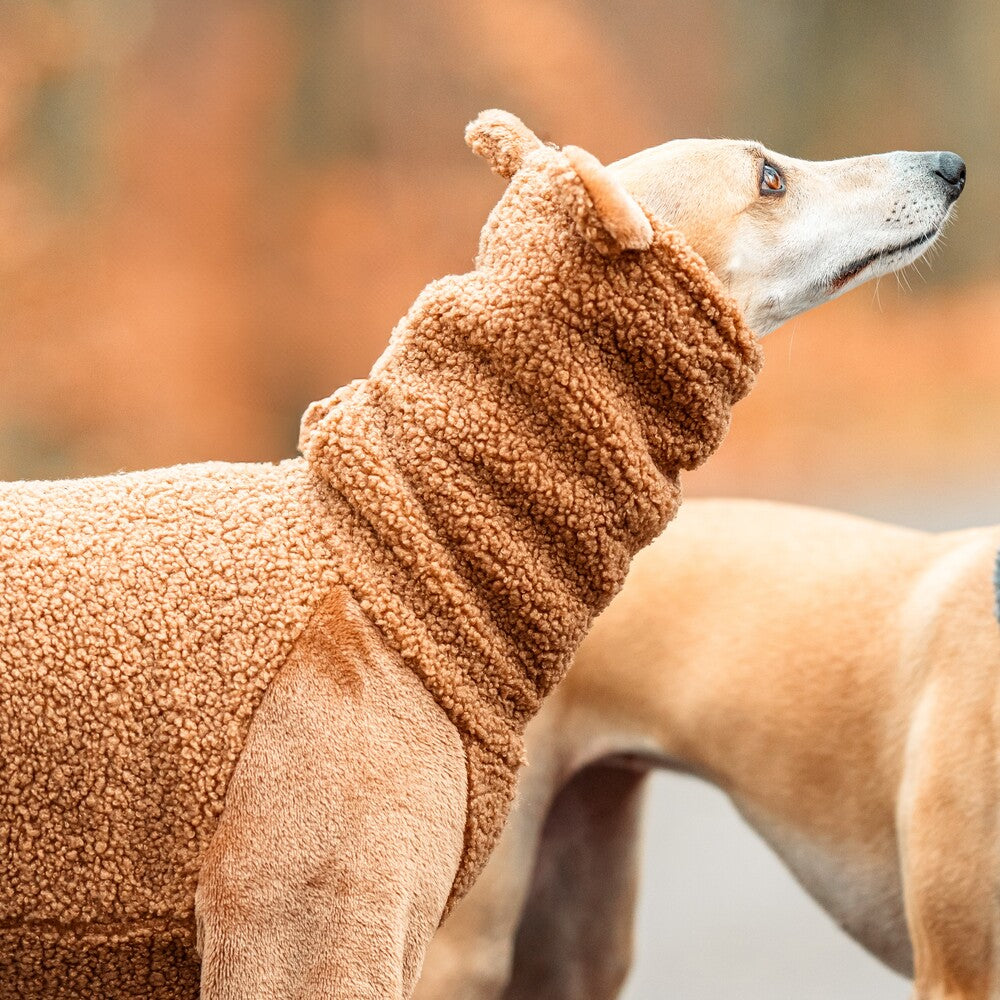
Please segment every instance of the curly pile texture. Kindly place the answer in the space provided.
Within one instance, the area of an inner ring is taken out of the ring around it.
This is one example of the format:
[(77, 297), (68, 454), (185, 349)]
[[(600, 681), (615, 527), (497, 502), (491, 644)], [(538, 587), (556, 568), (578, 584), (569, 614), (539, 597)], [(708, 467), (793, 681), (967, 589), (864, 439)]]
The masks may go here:
[(193, 901), (201, 857), (211, 837), (255, 707), (323, 595), (338, 579), (339, 567), (322, 535), (330, 515), (300, 459), (276, 466), (211, 464), (71, 482), (13, 484), (0, 487), (0, 631), (0, 818), (0, 997), (197, 996), (198, 966), (194, 948)]
[(515, 134), (514, 146), (493, 131), (493, 152), (512, 181), (484, 229), (474, 272), (431, 283), (417, 299), (369, 376), (312, 405), (302, 421), (301, 458), (274, 466), (209, 464), (74, 482), (8, 485), (0, 489), (0, 630), (0, 813), (5, 827), (0, 885), (0, 995), (86, 996), (113, 962), (117, 996), (195, 997), (198, 989), (192, 903), (200, 862), (215, 825), (254, 710), (314, 611), (332, 588), (343, 584), (460, 730), (467, 757), (469, 797), (464, 856), (451, 893), (453, 903), (472, 883), (499, 834), (512, 797), (525, 724), (566, 669), (592, 619), (621, 587), (631, 556), (660, 532), (680, 504), (679, 472), (699, 465), (723, 439), (732, 404), (747, 392), (760, 363), (758, 346), (716, 280), (680, 235), (656, 219), (609, 216), (614, 190), (598, 191), (583, 158)]

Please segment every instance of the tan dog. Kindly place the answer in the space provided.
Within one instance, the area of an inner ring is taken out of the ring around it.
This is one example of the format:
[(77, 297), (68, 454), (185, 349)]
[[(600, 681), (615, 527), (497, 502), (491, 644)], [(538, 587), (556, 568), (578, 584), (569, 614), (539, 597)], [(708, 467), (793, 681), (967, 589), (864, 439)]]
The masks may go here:
[(997, 786), (1000, 631), (994, 575), (1000, 527), (932, 535), (829, 512), (762, 501), (688, 501), (666, 536), (638, 556), (622, 592), (595, 624), (563, 686), (528, 729), (529, 765), (521, 779), (519, 804), (489, 866), (432, 944), (416, 997), (467, 1000), (616, 997), (629, 966), (642, 772), (651, 767), (682, 769), (716, 783), (841, 926), (885, 963), (914, 980), (918, 1000), (986, 1000), (1000, 991), (997, 846), (1000, 830)]
[[(732, 404), (750, 388), (760, 354), (742, 312), (761, 328), (913, 258), (932, 243), (964, 181), (964, 165), (951, 154), (895, 154), (829, 165), (800, 164), (745, 143), (663, 148), (609, 170), (582, 149), (546, 147), (514, 116), (489, 111), (471, 125), (467, 140), (510, 184), (484, 229), (475, 270), (432, 283), (418, 298), (370, 375), (310, 407), (303, 419), (299, 458), (276, 466), (207, 464), (69, 483), (9, 484), (0, 489), (0, 814), (4, 849), (0, 896), (0, 982), (7, 993), (37, 997), (163, 997), (211, 1000), (276, 997), (397, 1000), (410, 994), (427, 943), (444, 911), (473, 882), (503, 824), (521, 757), (523, 727), (563, 672), (594, 615), (621, 585), (631, 555), (664, 527), (680, 502), (679, 473), (702, 462), (722, 439)], [(688, 224), (718, 277), (671, 223)]]

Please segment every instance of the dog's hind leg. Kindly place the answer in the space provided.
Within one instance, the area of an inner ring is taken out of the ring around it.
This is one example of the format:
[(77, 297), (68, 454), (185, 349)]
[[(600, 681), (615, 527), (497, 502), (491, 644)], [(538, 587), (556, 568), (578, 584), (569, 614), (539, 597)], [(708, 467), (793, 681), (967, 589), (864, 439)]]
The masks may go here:
[(202, 955), (201, 1000), (407, 1000), (427, 947), (448, 898), (462, 852), (467, 793), (465, 754), (457, 731), (412, 671), (385, 650), (377, 633), (349, 599), (316, 615), (259, 706), (227, 793), (224, 810), (201, 870), (196, 900), (199, 947)]
[(631, 967), (633, 930), (639, 871), (639, 826), (646, 782), (644, 772), (598, 762), (577, 773), (559, 792), (547, 819), (535, 863), (532, 887), (519, 924), (511, 978), (502, 1000), (611, 1000), (618, 996)]

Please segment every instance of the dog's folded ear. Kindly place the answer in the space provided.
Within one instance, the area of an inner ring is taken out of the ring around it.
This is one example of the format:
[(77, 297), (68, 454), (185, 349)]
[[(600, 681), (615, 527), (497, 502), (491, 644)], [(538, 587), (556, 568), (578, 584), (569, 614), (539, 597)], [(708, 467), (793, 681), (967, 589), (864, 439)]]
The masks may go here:
[(487, 160), (494, 172), (509, 180), (520, 168), (527, 154), (544, 146), (540, 139), (514, 115), (498, 109), (482, 111), (466, 128), (465, 141), (473, 151)]
[(592, 154), (577, 146), (567, 146), (562, 148), (575, 176), (564, 177), (561, 187), (566, 197), (567, 207), (580, 233), (604, 255), (613, 256), (626, 250), (641, 250), (649, 247), (653, 239), (652, 226), (639, 204), (615, 175)]
[(566, 146), (561, 150), (545, 145), (520, 119), (506, 111), (492, 109), (481, 112), (466, 128), (465, 139), (474, 152), (486, 159), (495, 173), (509, 180), (522, 168), (530, 154), (543, 149), (549, 154), (538, 166), (549, 173), (564, 204), (579, 233), (604, 255), (615, 256), (626, 250), (648, 249), (653, 239), (652, 226), (640, 206), (616, 176), (593, 155), (578, 146)]

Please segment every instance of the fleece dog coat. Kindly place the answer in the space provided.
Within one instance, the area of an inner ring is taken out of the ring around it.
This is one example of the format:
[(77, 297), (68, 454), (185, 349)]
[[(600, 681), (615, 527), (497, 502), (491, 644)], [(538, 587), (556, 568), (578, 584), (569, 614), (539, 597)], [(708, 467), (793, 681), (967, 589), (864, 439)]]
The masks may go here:
[(466, 754), (469, 792), (464, 854), (452, 891), (452, 902), (472, 883), (500, 832), (511, 799), (525, 724), (563, 673), (591, 620), (623, 583), (630, 557), (662, 529), (679, 505), (678, 473), (700, 464), (721, 441), (732, 404), (747, 392), (761, 359), (752, 336), (710, 272), (677, 232), (644, 214), (604, 167), (582, 150), (544, 147), (516, 118), (491, 111), (472, 124), (467, 139), (511, 182), (483, 231), (475, 271), (431, 283), (417, 299), (369, 376), (312, 405), (303, 419), (299, 458), (275, 466), (208, 464), (71, 482), (10, 484), (0, 489), (0, 742), (0, 858), (0, 996), (111, 995), (106, 969), (115, 967), (117, 995), (191, 997), (198, 991), (192, 907), (198, 872), (255, 710), (312, 614), (333, 588), (344, 587), (457, 726)]

